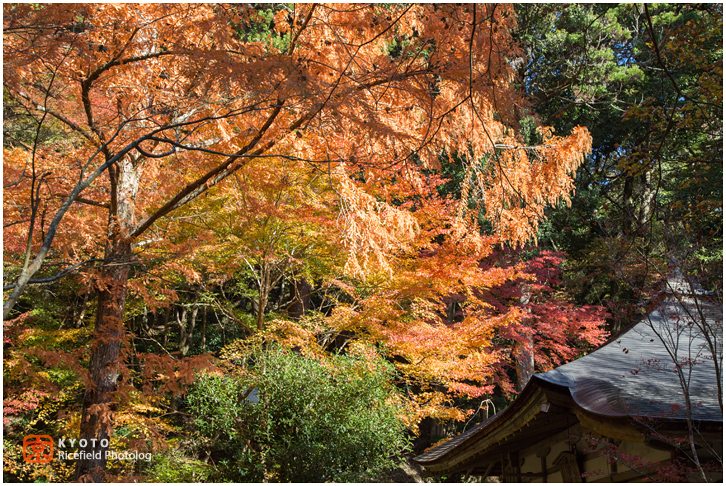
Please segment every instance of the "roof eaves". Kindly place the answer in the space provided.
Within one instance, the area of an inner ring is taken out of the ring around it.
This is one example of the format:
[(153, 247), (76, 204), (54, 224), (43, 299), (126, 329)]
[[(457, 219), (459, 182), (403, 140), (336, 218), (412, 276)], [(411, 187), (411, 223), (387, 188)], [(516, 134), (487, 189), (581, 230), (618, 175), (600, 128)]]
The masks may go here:
[(534, 380), (530, 380), (518, 398), (503, 411), (445, 443), (438, 446), (414, 458), (417, 463), (432, 470), (445, 469), (450, 469), (456, 464), (466, 461), (470, 457), (505, 439), (523, 427), (541, 411), (541, 405), (547, 401), (547, 397)]

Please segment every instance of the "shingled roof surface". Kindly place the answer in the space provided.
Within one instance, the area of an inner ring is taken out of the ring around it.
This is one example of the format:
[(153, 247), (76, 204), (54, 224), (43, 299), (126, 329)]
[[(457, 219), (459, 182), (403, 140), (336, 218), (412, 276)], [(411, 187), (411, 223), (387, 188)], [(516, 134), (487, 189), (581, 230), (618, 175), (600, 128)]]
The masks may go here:
[(680, 361), (688, 360), (694, 364), (683, 366), (685, 378), (689, 380), (688, 390), (691, 398), (693, 419), (719, 422), (723, 419), (718, 401), (714, 363), (712, 353), (704, 336), (693, 321), (704, 322), (713, 333), (712, 340), (717, 346), (717, 354), (722, 354), (723, 335), (722, 326), (722, 307), (704, 298), (698, 298), (698, 305), (684, 280), (680, 277), (669, 280), (670, 287), (667, 297), (661, 305), (643, 320), (614, 340), (588, 355), (550, 371), (535, 375), (537, 379), (569, 388), (575, 403), (586, 410), (600, 415), (654, 417), (681, 419), (685, 417), (683, 388), (675, 371), (674, 360), (669, 351)]

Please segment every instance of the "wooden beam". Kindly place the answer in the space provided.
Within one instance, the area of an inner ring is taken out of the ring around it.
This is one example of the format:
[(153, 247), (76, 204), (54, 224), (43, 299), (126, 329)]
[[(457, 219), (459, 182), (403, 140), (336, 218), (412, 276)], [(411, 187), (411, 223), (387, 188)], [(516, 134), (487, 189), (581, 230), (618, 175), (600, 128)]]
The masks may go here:
[[(461, 473), (468, 470), (473, 464), (476, 467), (491, 463), (497, 461), (501, 454), (507, 455), (515, 451), (521, 450), (548, 439), (562, 431), (568, 429), (568, 423), (565, 415), (542, 414), (532, 421), (530, 428), (527, 429), (498, 443), (492, 443), (485, 449), (456, 465), (457, 466), (448, 473)], [(545, 445), (551, 446), (556, 442), (547, 442)], [(574, 420), (572, 417), (569, 423), (573, 425)]]
[(645, 438), (644, 434), (635, 426), (632, 424), (630, 419), (609, 418), (588, 413), (583, 410), (576, 410), (575, 413), (580, 423), (583, 427), (599, 434), (605, 437), (609, 437), (618, 440), (623, 440), (628, 442), (643, 443)]

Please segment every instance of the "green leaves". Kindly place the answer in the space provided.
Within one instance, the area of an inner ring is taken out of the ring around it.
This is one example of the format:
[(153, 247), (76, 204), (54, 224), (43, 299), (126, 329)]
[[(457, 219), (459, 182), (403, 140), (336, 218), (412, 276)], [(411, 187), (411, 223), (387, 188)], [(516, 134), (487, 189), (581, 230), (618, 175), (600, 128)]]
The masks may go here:
[[(322, 361), (298, 355), (278, 347), (251, 353), (243, 367), (244, 373), (225, 377), (210, 375), (200, 378), (187, 398), (189, 408), (194, 417), (196, 430), (212, 440), (215, 453), (236, 458), (227, 465), (219, 465), (219, 472), (225, 480), (250, 481), (335, 482), (370, 481), (385, 469), (394, 465), (395, 456), (407, 447), (403, 423), (398, 417), (399, 410), (395, 393), (388, 384), (391, 373), (391, 366), (381, 361), (371, 361), (349, 356), (334, 356)], [(251, 386), (260, 400), (257, 404), (249, 399)]]
[(240, 7), (246, 10), (249, 10), (247, 18), (234, 27), (235, 28), (241, 40), (248, 42), (257, 42), (268, 45), (268, 47), (280, 52), (284, 52), (288, 50), (291, 38), (290, 36), (289, 27), (285, 22), (281, 22), (281, 17), (275, 14), (283, 12), (289, 7), (283, 4), (259, 4)]
[(647, 281), (644, 272), (668, 254), (678, 254), (685, 270), (694, 274), (709, 288), (719, 288), (722, 280), (719, 253), (722, 246), (722, 126), (722, 7), (718, 5), (526, 5), (518, 5), (518, 30), (515, 35), (525, 54), (518, 73), (540, 119), (560, 132), (574, 125), (585, 125), (593, 136), (592, 153), (578, 171), (573, 208), (561, 206), (548, 212), (548, 222), (540, 227), (539, 240), (571, 255), (572, 289), (580, 294), (580, 303), (611, 303), (619, 308), (629, 299), (638, 302), (638, 290), (620, 288), (627, 280), (640, 287)]

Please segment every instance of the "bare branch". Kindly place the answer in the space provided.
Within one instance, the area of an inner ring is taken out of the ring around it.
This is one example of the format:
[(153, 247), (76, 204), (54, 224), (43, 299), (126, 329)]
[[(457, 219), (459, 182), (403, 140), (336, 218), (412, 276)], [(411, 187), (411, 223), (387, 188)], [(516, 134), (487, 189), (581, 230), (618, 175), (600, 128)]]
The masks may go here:
[[(100, 262), (104, 261), (101, 259), (90, 259), (85, 261), (75, 264), (63, 270), (57, 274), (55, 276), (41, 279), (31, 279), (27, 281), (27, 284), (38, 284), (49, 283), (57, 280), (73, 272), (78, 268), (84, 265), (91, 263)], [(3, 287), (3, 291), (11, 290), (17, 287), (17, 284), (12, 284)]]
[[(229, 157), (222, 163), (185, 187), (156, 212), (141, 222), (131, 234), (132, 238), (141, 234), (160, 218), (175, 209), (185, 204), (216, 184), (241, 167), (241, 164), (235, 167), (231, 166), (253, 148), (261, 139), (280, 113), (285, 100), (279, 100), (265, 123), (259, 130), (254, 138), (234, 155)], [(258, 156), (275, 143), (272, 142), (252, 153)]]

